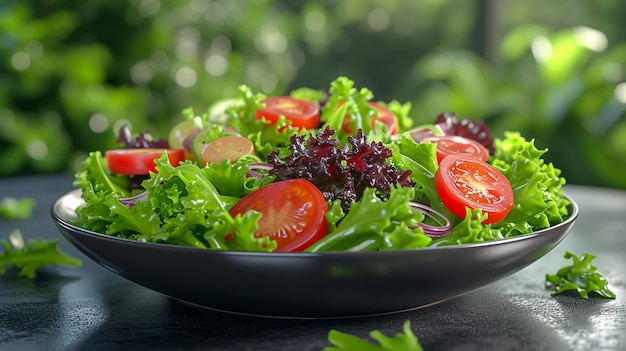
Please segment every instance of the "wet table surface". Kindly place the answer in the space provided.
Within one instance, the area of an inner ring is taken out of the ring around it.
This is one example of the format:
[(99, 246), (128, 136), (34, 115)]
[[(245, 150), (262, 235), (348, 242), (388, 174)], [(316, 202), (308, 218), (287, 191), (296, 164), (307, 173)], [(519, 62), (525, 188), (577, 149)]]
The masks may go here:
[[(70, 245), (55, 228), (49, 213), (53, 202), (72, 188), (72, 175), (53, 175), (0, 178), (0, 198), (7, 196), (36, 198), (37, 206), (31, 218), (22, 220), (0, 219), (0, 238), (7, 238), (11, 231), (18, 228), (26, 238), (59, 238), (61, 251), (82, 259), (82, 267), (54, 266), (41, 270), (35, 280), (20, 278), (10, 269), (0, 279), (0, 350), (111, 350), (115, 349), (150, 350), (192, 349), (215, 350), (321, 350), (328, 345), (328, 331), (335, 329), (364, 338), (374, 329), (390, 336), (401, 331), (403, 322), (410, 319), (412, 328), (425, 350), (626, 350), (626, 192), (619, 190), (567, 185), (565, 190), (580, 206), (580, 216), (569, 235), (547, 255), (526, 268), (496, 283), (454, 299), (426, 308), (384, 316), (323, 320), (295, 320), (240, 316), (192, 307), (130, 282), (99, 266)], [(608, 280), (610, 289), (618, 295), (614, 300), (595, 298), (587, 300), (570, 296), (551, 297), (551, 291), (545, 287), (545, 273), (553, 273), (572, 261), (562, 257), (567, 250), (580, 255), (587, 252), (598, 256), (593, 262)]]

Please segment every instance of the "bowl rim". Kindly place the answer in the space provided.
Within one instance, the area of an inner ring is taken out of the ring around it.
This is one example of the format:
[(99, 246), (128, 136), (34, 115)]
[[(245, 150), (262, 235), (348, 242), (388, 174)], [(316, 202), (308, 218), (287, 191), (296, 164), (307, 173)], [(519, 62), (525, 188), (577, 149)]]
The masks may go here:
[(579, 206), (573, 198), (564, 192), (563, 197), (569, 201), (568, 207), (568, 214), (563, 222), (533, 232), (505, 238), (473, 243), (441, 246), (429, 246), (421, 248), (380, 251), (336, 251), (314, 252), (271, 252), (255, 251), (202, 249), (194, 247), (163, 243), (147, 242), (118, 237), (82, 228), (61, 217), (57, 209), (65, 198), (76, 196), (81, 200), (81, 189), (74, 189), (64, 194), (55, 200), (50, 209), (51, 216), (57, 225), (81, 235), (92, 235), (100, 239), (128, 245), (135, 245), (146, 248), (177, 250), (184, 252), (205, 252), (218, 255), (236, 255), (270, 257), (317, 257), (373, 255), (381, 256), (387, 254), (406, 252), (424, 252), (474, 249), (479, 247), (494, 246), (502, 245), (531, 239), (563, 226), (573, 225), (579, 215)]

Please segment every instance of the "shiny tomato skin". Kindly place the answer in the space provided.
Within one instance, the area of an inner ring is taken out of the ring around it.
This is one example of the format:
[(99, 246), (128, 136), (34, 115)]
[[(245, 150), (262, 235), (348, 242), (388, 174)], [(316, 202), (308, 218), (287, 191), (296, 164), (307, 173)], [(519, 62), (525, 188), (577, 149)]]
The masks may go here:
[[(394, 135), (398, 133), (399, 128), (397, 119), (391, 111), (377, 103), (373, 102), (367, 102), (370, 106), (377, 110), (377, 115), (371, 118), (370, 126), (373, 130), (375, 128), (376, 122), (380, 122), (384, 124), (387, 128), (387, 135)], [(348, 115), (344, 118), (341, 129), (344, 133), (350, 135), (354, 134), (354, 130), (351, 124), (351, 121)], [(341, 102), (338, 106), (344, 105)]]
[(473, 209), (479, 208), (489, 216), (483, 224), (496, 223), (505, 218), (514, 206), (514, 197), (513, 190), (509, 181), (502, 173), (489, 164), (470, 156), (450, 155), (443, 158), (435, 175), (435, 183), (436, 189), (444, 205), (457, 217), (466, 218), (466, 207)]
[(279, 116), (283, 116), (289, 121), (291, 121), (293, 127), (300, 129), (314, 129), (318, 127), (320, 122), (320, 112), (317, 104), (307, 100), (294, 98), (289, 96), (275, 96), (262, 99), (261, 101), (266, 106), (255, 111), (255, 118), (260, 120), (264, 118), (272, 124), (277, 123)]
[(471, 139), (456, 135), (445, 135), (441, 136), (432, 136), (424, 138), (421, 142), (432, 142), (437, 144), (437, 157), (439, 164), (445, 156), (452, 155), (462, 155), (475, 157), (484, 162), (488, 161), (489, 154), (488, 150), (483, 145), (476, 141)]
[(369, 102), (370, 106), (374, 107), (378, 111), (378, 115), (372, 118), (371, 127), (374, 128), (376, 122), (382, 122), (387, 128), (387, 135), (393, 135), (397, 134), (399, 129), (398, 124), (397, 118), (395, 116), (391, 111), (384, 107), (374, 102)]
[(243, 197), (229, 212), (233, 217), (251, 210), (255, 210), (262, 213), (262, 217), (259, 221), (259, 227), (254, 235), (258, 237), (267, 236), (276, 241), (277, 245), (275, 252), (295, 252), (302, 251), (326, 235), (327, 231), (327, 222), (325, 216), (327, 209), (326, 203), (322, 193), (318, 188), (306, 179), (293, 179), (269, 184)]
[(128, 148), (124, 149), (119, 149), (109, 150), (105, 152), (105, 157), (110, 173), (126, 175), (147, 175), (151, 172), (156, 173), (156, 165), (154, 160), (162, 156), (163, 152), (166, 151), (168, 156), (169, 161), (172, 166), (178, 166), (180, 162), (185, 160), (185, 151), (181, 149), (143, 148)]

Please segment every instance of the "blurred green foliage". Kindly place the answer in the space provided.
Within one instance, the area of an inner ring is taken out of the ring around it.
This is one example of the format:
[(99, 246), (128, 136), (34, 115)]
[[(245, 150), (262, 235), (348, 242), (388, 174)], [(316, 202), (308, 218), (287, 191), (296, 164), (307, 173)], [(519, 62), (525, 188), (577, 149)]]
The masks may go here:
[(296, 87), (324, 88), (339, 75), (345, 75), (375, 92), (375, 99), (413, 102), (412, 116), (418, 124), (431, 122), (440, 111), (455, 111), (459, 116), (486, 120), (497, 136), (505, 130), (520, 130), (526, 137), (535, 138), (537, 146), (551, 149), (546, 156), (563, 170), (570, 183), (626, 188), (626, 45), (625, 34), (621, 29), (621, 14), (626, 12), (626, 2), (611, 0), (590, 2), (582, 0), (527, 1), (503, 0), (346, 0), (342, 1), (196, 0), (171, 1), (155, 0), (3, 0), (0, 7), (0, 176), (50, 172), (71, 172), (88, 151), (116, 147), (114, 133), (122, 123), (130, 122), (136, 132), (147, 130), (164, 137), (168, 128), (182, 119), (180, 111), (188, 105), (201, 112), (214, 101), (235, 94), (237, 85), (244, 84), (267, 94), (279, 94)]

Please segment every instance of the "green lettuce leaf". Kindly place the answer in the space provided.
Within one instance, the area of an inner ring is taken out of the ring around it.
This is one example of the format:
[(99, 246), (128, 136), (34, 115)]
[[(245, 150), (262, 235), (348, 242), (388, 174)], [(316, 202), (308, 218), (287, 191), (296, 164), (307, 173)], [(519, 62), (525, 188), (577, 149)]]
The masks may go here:
[[(542, 157), (548, 149), (538, 150), (534, 144), (534, 140), (528, 141), (517, 132), (506, 132), (503, 139), (495, 139), (495, 154), (491, 164), (508, 178), (514, 191), (515, 204), (509, 215), (498, 225), (503, 226), (509, 224), (529, 222), (531, 231), (547, 228), (563, 221), (568, 212), (567, 207), (569, 203), (563, 196), (562, 187), (565, 183), (565, 179), (560, 176), (561, 172), (550, 163), (546, 163)], [(519, 230), (520, 226), (516, 226), (514, 230)]]
[(555, 291), (551, 294), (554, 296), (570, 291), (576, 292), (581, 298), (588, 299), (590, 293), (594, 293), (604, 298), (613, 299), (617, 296), (608, 288), (608, 282), (604, 276), (597, 271), (597, 267), (592, 264), (592, 260), (596, 258), (593, 254), (585, 253), (579, 257), (567, 250), (563, 257), (567, 259), (572, 259), (573, 264), (569, 266), (565, 266), (561, 268), (554, 274), (546, 274), (546, 287), (554, 287)]
[(391, 337), (387, 337), (378, 330), (374, 330), (368, 334), (371, 338), (378, 342), (378, 346), (353, 335), (335, 330), (330, 331), (328, 337), (333, 346), (325, 347), (324, 351), (412, 351), (423, 351), (422, 347), (419, 343), (417, 338), (411, 330), (410, 321), (406, 320), (403, 325), (403, 331)]
[(18, 270), (18, 276), (32, 279), (36, 277), (38, 269), (53, 265), (81, 266), (82, 261), (63, 252), (58, 247), (59, 239), (29, 239), (25, 243), (20, 232), (16, 229), (9, 235), (10, 240), (4, 239), (0, 240), (0, 245), (4, 251), (0, 253), (0, 275), (5, 274), (8, 267), (13, 266)]
[(320, 90), (303, 87), (295, 89), (290, 92), (290, 96), (294, 98), (306, 100), (318, 103), (322, 102), (326, 97), (325, 93)]
[[(131, 195), (119, 190), (110, 179), (115, 177), (111, 176), (98, 153), (93, 153), (85, 168), (77, 176), (82, 187), (85, 204), (78, 207), (76, 211), (79, 218), (75, 224), (83, 228), (110, 235), (135, 240), (222, 250), (241, 249), (263, 251), (268, 251), (276, 247), (266, 238), (257, 238), (252, 235), (259, 217), (233, 218), (228, 212), (239, 199), (239, 193), (252, 191), (262, 185), (265, 180), (257, 180), (245, 177), (247, 162), (243, 160), (232, 165), (223, 164), (210, 167), (200, 167), (196, 164), (188, 161), (175, 167), (170, 164), (165, 153), (159, 158), (155, 160), (157, 173), (153, 173), (141, 184), (145, 189), (144, 198), (129, 206), (120, 202), (120, 198)], [(232, 194), (222, 194), (211, 180), (221, 185)]]
[(414, 196), (413, 188), (392, 187), (389, 198), (385, 200), (380, 199), (373, 188), (366, 189), (361, 200), (352, 204), (350, 210), (333, 231), (305, 250), (311, 252), (334, 251), (366, 251), (412, 249), (427, 246), (431, 240), (418, 225), (424, 218), (423, 214), (412, 209), (409, 202)]
[(221, 194), (236, 197), (241, 197), (250, 193), (264, 185), (269, 183), (273, 180), (273, 176), (266, 176), (262, 179), (245, 176), (249, 170), (248, 164), (260, 161), (255, 155), (246, 155), (239, 158), (236, 162), (232, 163), (228, 160), (223, 160), (221, 164), (214, 163), (208, 164), (204, 173), (209, 181), (214, 184)]
[(1, 199), (0, 202), (0, 217), (11, 219), (25, 219), (30, 217), (36, 205), (35, 199), (28, 197), (15, 198), (8, 196)]
[(380, 105), (385, 107), (391, 111), (396, 117), (398, 122), (399, 131), (408, 131), (412, 127), (414, 122), (412, 117), (410, 115), (412, 104), (409, 102), (403, 104), (395, 100), (393, 100), (388, 103), (378, 102)]
[(543, 157), (547, 150), (538, 150), (534, 144), (534, 140), (528, 141), (516, 132), (507, 132), (502, 139), (495, 138), (495, 154), (488, 160), (496, 169), (505, 175), (511, 184), (514, 193), (515, 203), (510, 213), (501, 222), (490, 224), (481, 224), (485, 219), (480, 210), (472, 211), (470, 219), (455, 219), (453, 229), (450, 235), (433, 240), (432, 245), (453, 245), (505, 238), (529, 233), (549, 227), (564, 221), (569, 212), (567, 207), (570, 203), (563, 195), (562, 187), (565, 183), (565, 179), (560, 176), (561, 172), (550, 163), (545, 163)]
[(440, 199), (435, 186), (434, 179), (438, 166), (436, 155), (436, 144), (432, 143), (416, 143), (409, 134), (402, 134), (397, 142), (387, 146), (393, 151), (392, 161), (399, 169), (410, 170), (411, 172), (410, 179), (415, 182), (416, 195), (415, 196), (416, 200), (426, 202), (434, 209), (451, 218), (451, 215)]
[(90, 187), (94, 192), (113, 193), (122, 197), (127, 197), (132, 195), (128, 188), (128, 178), (125, 176), (111, 174), (108, 170), (105, 159), (100, 151), (90, 152), (87, 158), (83, 163), (83, 167), (75, 176), (73, 186), (84, 190)]
[[(375, 97), (372, 92), (366, 88), (358, 89), (354, 87), (355, 82), (345, 77), (339, 77), (330, 84), (328, 99), (321, 111), (320, 119), (323, 124), (320, 129), (322, 130), (328, 127), (336, 131), (336, 135), (341, 144), (345, 143), (348, 137), (354, 135), (357, 129), (362, 129), (368, 140), (378, 142), (390, 140), (386, 129), (381, 123), (377, 123), (374, 129), (372, 126), (372, 118), (377, 115), (377, 110), (368, 103)], [(402, 105), (396, 101), (389, 103), (388, 107), (396, 116), (399, 120), (399, 125), (405, 126), (409, 125), (413, 122), (409, 116), (411, 105), (407, 104)], [(345, 133), (342, 128), (347, 117), (354, 129), (352, 133)], [(380, 102), (381, 105), (386, 106), (385, 102)]]

